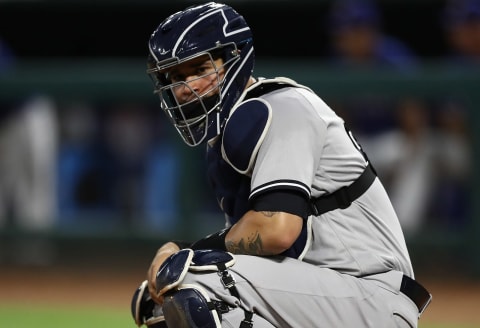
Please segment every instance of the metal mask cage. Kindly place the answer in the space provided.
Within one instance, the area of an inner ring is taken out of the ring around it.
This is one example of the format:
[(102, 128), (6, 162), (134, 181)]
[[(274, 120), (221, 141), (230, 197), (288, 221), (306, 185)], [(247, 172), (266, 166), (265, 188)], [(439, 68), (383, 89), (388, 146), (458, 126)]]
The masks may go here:
[[(208, 132), (208, 128), (215, 119), (214, 111), (220, 112), (221, 97), (222, 91), (229, 68), (234, 63), (240, 59), (236, 46), (233, 42), (226, 47), (218, 47), (183, 59), (173, 58), (154, 64), (150, 62), (150, 67), (147, 72), (154, 84), (154, 94), (158, 95), (160, 99), (160, 106), (184, 140), (189, 146), (196, 146), (204, 140)], [(205, 56), (206, 61), (210, 61), (214, 70), (187, 81), (172, 82), (169, 76), (169, 74), (174, 67), (202, 57)], [(212, 79), (212, 86), (198, 93), (192, 88), (190, 84), (201, 79), (211, 78), (212, 74), (216, 76)], [(179, 99), (176, 92), (182, 88), (189, 88), (189, 95), (188, 99)], [(218, 66), (215, 65), (215, 60), (220, 58), (224, 59), (222, 65)], [(222, 55), (231, 50), (228, 57)]]

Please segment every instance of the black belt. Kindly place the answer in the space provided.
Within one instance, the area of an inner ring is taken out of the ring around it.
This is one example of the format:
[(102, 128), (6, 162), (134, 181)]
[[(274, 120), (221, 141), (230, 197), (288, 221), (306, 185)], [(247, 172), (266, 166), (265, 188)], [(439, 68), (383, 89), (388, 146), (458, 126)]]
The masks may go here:
[(369, 164), (361, 175), (350, 185), (342, 188), (336, 191), (331, 194), (312, 199), (311, 202), (311, 211), (313, 215), (317, 216), (335, 209), (344, 209), (350, 206), (352, 202), (362, 195), (372, 184), (376, 177), (376, 174), (372, 166)]
[(423, 286), (416, 281), (405, 275), (403, 275), (400, 291), (411, 299), (415, 303), (419, 310), (420, 316), (429, 304), (431, 302), (432, 296)]

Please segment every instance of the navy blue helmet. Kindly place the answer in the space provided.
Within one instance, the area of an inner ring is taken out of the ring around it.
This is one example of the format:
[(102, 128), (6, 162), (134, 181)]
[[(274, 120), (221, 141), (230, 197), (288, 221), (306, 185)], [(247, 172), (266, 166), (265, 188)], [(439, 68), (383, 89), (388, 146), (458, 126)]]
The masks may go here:
[[(254, 54), (252, 34), (250, 29), (243, 17), (230, 7), (224, 4), (212, 2), (191, 7), (170, 16), (161, 23), (153, 33), (149, 40), (148, 72), (154, 83), (155, 93), (159, 95), (162, 108), (169, 118), (187, 145), (196, 146), (203, 142), (220, 134), (230, 111), (243, 92), (252, 73), (254, 64)], [(214, 64), (215, 72), (209, 72), (209, 79), (213, 81), (210, 89), (201, 93), (192, 89), (186, 81), (172, 78), (171, 72), (174, 67), (189, 61), (208, 59), (213, 63), (220, 58), (222, 63), (218, 67)], [(183, 102), (175, 96), (173, 90), (180, 87), (189, 88), (195, 98)]]

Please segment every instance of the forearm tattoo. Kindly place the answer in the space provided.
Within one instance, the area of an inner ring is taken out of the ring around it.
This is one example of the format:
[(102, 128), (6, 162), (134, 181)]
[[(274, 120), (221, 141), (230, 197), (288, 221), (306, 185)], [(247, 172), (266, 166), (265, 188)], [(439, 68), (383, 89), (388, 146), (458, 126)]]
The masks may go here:
[(230, 241), (226, 242), (226, 247), (228, 251), (237, 254), (263, 255), (264, 255), (263, 248), (262, 240), (260, 235), (257, 231), (253, 236), (246, 239), (242, 238), (238, 243), (232, 242)]
[[(266, 252), (263, 246), (263, 242), (259, 231), (256, 231), (252, 236), (245, 239), (241, 238), (239, 242), (236, 243), (231, 241), (226, 241), (225, 244), (228, 251), (235, 254), (244, 254), (264, 256), (267, 255), (275, 255), (272, 253), (266, 253)], [(263, 215), (267, 217), (271, 217), (277, 212), (272, 212), (262, 211)]]

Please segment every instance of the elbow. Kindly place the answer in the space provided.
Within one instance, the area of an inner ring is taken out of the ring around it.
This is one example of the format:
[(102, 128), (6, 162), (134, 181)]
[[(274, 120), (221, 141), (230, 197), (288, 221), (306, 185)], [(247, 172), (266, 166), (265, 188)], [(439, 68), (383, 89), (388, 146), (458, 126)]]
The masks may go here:
[(266, 245), (267, 243), (272, 250), (276, 250), (274, 251), (277, 255), (278, 254), (282, 253), (292, 247), (298, 236), (290, 233), (291, 232), (282, 232), (272, 236), (265, 241)]

